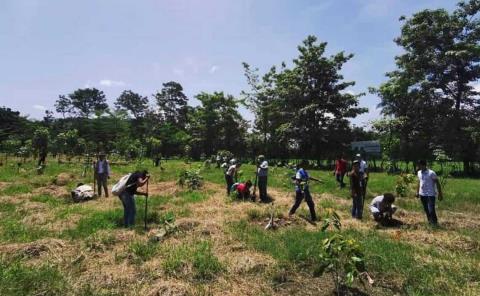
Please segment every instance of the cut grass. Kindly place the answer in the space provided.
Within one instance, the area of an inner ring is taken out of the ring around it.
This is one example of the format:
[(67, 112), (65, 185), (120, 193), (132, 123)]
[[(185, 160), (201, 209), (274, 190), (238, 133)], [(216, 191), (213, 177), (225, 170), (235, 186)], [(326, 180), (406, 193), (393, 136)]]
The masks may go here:
[(31, 192), (33, 188), (30, 184), (26, 184), (21, 183), (17, 184), (11, 184), (2, 190), (1, 194), (4, 195), (16, 195), (20, 194), (27, 193)]
[(85, 238), (95, 233), (99, 230), (106, 229), (112, 229), (120, 227), (123, 225), (123, 212), (119, 209), (114, 210), (104, 211), (96, 211), (89, 214), (81, 218), (78, 222), (75, 228), (68, 229), (63, 232), (62, 236), (64, 236), (73, 239), (80, 239)]
[(63, 204), (65, 204), (65, 200), (52, 196), (48, 194), (43, 194), (39, 195), (36, 195), (30, 198), (31, 201), (44, 203), (52, 207), (57, 207)]
[(158, 248), (158, 243), (156, 242), (146, 241), (142, 241), (138, 240), (133, 242), (129, 245), (129, 250), (134, 256), (134, 262), (138, 264), (145, 262), (152, 258), (157, 254)]

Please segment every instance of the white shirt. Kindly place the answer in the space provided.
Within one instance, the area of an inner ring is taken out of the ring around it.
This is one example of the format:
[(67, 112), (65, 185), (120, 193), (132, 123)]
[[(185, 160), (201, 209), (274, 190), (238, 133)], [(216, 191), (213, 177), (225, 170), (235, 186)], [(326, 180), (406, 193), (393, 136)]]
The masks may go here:
[[(105, 174), (110, 175), (110, 168), (108, 163), (107, 160), (98, 160), (98, 172), (96, 173), (100, 174), (107, 173)], [(106, 173), (104, 170), (104, 165), (106, 168)]]
[(371, 201), (370, 208), (371, 212), (374, 213), (380, 213), (380, 206), (383, 201), (384, 196), (382, 195), (376, 197)]
[(360, 160), (359, 168), (359, 172), (362, 173), (366, 173), (364, 172), (368, 169), (368, 165), (366, 161), (362, 160)]
[(268, 175), (268, 163), (267, 161), (263, 161), (260, 165), (258, 169), (258, 175), (259, 177), (263, 177)]
[(233, 177), (236, 171), (236, 165), (231, 165), (228, 169), (226, 173), (228, 175)]
[(419, 170), (417, 174), (420, 183), (419, 190), (419, 195), (424, 196), (436, 196), (436, 190), (435, 181), (437, 180), (437, 176), (435, 172), (433, 170), (427, 169), (425, 171)]

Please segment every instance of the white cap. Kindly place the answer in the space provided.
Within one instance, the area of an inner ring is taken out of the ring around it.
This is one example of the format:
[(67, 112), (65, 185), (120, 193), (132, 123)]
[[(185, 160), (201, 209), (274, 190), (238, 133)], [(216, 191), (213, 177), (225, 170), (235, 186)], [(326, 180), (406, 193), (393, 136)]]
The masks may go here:
[(361, 154), (356, 154), (356, 157), (361, 157)]

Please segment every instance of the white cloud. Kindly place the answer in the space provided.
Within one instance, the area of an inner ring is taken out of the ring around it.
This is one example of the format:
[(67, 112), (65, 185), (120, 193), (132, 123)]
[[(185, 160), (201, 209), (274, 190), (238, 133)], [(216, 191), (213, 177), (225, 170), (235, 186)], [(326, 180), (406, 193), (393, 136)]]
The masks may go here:
[(215, 65), (211, 66), (211, 67), (209, 71), (210, 74), (213, 74), (218, 71), (219, 67), (220, 66)]
[(36, 104), (32, 106), (34, 107), (32, 108), (43, 111), (47, 110), (47, 108), (45, 106)]
[(106, 79), (102, 80), (100, 80), (99, 84), (103, 86), (110, 87), (114, 87), (125, 86), (126, 84), (126, 83), (122, 81), (118, 81)]

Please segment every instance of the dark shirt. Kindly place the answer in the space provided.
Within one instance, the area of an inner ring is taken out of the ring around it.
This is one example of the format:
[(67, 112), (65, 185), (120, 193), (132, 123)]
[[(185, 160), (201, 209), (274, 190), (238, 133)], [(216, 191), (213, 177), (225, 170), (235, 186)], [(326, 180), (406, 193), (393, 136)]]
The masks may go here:
[(358, 174), (354, 172), (353, 172), (351, 173), (350, 174), (350, 185), (351, 191), (359, 195), (362, 193), (361, 184), (361, 179), (360, 174)]
[(138, 188), (137, 181), (138, 179), (143, 177), (142, 174), (143, 173), (132, 173), (127, 182), (125, 191), (132, 195), (136, 192)]

